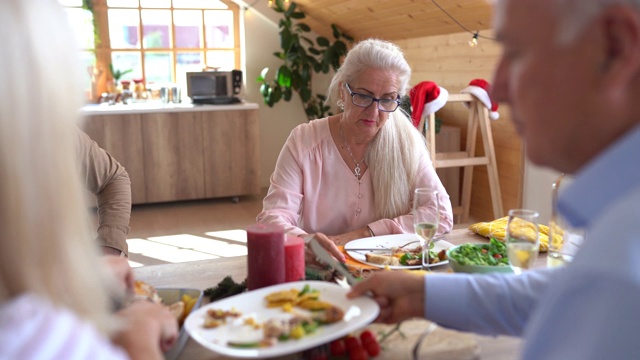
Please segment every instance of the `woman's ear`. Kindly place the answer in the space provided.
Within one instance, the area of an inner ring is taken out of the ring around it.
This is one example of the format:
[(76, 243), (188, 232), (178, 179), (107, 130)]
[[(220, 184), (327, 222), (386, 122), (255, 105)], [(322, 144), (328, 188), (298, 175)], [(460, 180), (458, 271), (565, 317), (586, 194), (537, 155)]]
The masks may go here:
[(640, 17), (636, 11), (628, 8), (629, 6), (618, 5), (610, 7), (603, 12), (602, 16), (605, 47), (605, 60), (602, 69), (606, 79), (612, 85), (621, 85), (635, 77), (640, 69)]

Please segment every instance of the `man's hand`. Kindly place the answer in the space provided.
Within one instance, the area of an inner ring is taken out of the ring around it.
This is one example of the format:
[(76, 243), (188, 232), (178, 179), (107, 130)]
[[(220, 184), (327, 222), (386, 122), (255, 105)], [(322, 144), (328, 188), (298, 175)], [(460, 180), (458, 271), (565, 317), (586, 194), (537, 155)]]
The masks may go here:
[(381, 309), (376, 322), (395, 323), (414, 317), (424, 317), (424, 305), (425, 298), (424, 275), (417, 275), (402, 271), (380, 271), (374, 273), (370, 277), (353, 285), (351, 290), (346, 297), (353, 298), (363, 295), (368, 292), (372, 293), (375, 301), (378, 303)]
[(119, 290), (121, 290), (123, 294), (133, 294), (134, 288), (134, 277), (133, 272), (126, 258), (117, 257), (111, 256), (103, 256), (102, 258), (104, 262), (107, 266), (110, 271), (114, 276), (119, 286)]

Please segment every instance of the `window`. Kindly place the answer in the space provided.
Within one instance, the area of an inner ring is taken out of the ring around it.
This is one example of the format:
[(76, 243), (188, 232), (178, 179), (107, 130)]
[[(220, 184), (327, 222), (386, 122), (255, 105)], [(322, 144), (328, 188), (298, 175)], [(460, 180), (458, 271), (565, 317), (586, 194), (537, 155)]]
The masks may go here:
[[(106, 91), (106, 77), (110, 78), (109, 65), (122, 72), (129, 70), (120, 80), (132, 80), (143, 79), (149, 88), (172, 82), (186, 90), (186, 72), (199, 71), (206, 67), (218, 68), (224, 71), (240, 68), (239, 7), (229, 0), (93, 0), (93, 13), (82, 8), (82, 0), (59, 0), (66, 8), (70, 23), (75, 31), (77, 40), (82, 50), (84, 63), (87, 67), (88, 97), (95, 99), (102, 91)], [(94, 37), (94, 15), (100, 41), (96, 44)]]

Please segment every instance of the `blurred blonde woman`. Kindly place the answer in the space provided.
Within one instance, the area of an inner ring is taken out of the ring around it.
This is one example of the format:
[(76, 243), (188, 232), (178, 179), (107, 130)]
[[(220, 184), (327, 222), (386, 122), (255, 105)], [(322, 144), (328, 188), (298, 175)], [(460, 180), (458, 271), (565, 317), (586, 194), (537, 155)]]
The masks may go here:
[(171, 346), (177, 334), (177, 323), (165, 307), (144, 301), (135, 302), (114, 316), (111, 309), (113, 296), (122, 295), (122, 287), (100, 259), (98, 249), (91, 235), (87, 212), (84, 206), (75, 154), (77, 110), (82, 104), (78, 75), (81, 68), (77, 60), (78, 50), (72, 43), (73, 35), (68, 27), (66, 17), (56, 0), (2, 0), (0, 4), (0, 23), (4, 32), (0, 39), (0, 201), (0, 359), (161, 359), (163, 351)]

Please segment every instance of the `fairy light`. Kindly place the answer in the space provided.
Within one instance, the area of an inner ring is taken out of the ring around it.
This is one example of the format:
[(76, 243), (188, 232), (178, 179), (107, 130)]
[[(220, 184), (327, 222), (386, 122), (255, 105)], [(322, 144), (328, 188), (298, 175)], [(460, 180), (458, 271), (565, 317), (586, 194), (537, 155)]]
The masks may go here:
[[(268, 6), (271, 7), (273, 7), (274, 3), (274, 0), (269, 0), (268, 2)], [(285, 0), (284, 3), (285, 8), (288, 8), (290, 0)]]
[(479, 33), (477, 32), (476, 31), (473, 35), (472, 39), (469, 42), (469, 46), (474, 47), (478, 45), (478, 39)]
[(470, 47), (474, 47), (478, 46), (479, 37), (481, 38), (495, 41), (497, 39), (490, 37), (484, 36), (479, 34), (479, 31), (472, 32), (472, 31), (461, 23), (448, 12), (434, 0), (430, 1), (442, 12), (446, 15), (453, 21), (461, 28), (468, 33), (472, 34), (472, 39), (468, 42)]

